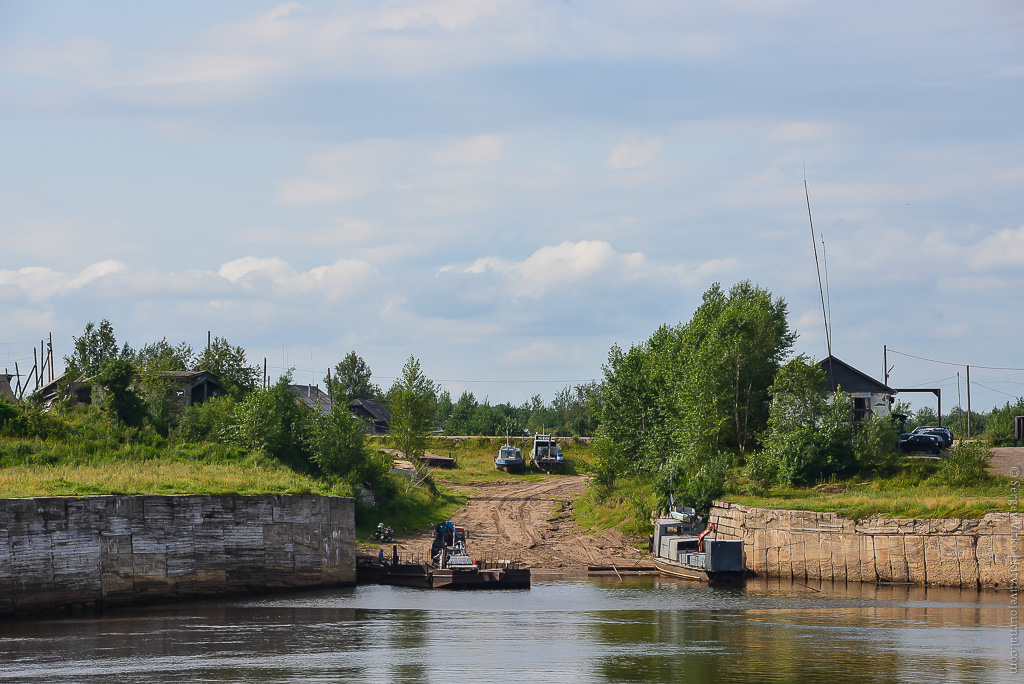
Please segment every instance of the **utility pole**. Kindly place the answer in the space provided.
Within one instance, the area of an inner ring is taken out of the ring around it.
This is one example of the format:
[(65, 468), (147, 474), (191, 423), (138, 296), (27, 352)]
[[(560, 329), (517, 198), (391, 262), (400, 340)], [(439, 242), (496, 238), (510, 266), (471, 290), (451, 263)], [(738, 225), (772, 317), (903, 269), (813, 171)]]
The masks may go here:
[(971, 404), (970, 383), (969, 364), (966, 367), (966, 384), (967, 406), (967, 436), (969, 440), (971, 436)]

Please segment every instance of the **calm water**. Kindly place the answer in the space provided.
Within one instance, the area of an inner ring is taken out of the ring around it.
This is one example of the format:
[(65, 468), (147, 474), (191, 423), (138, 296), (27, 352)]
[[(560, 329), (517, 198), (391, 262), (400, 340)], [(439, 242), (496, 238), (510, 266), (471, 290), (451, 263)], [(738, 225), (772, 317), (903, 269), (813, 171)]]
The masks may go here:
[(1010, 594), (896, 587), (813, 585), (751, 581), (745, 587), (722, 589), (659, 578), (573, 578), (535, 575), (532, 590), (458, 593), (372, 586), (253, 599), (135, 609), (77, 618), (0, 622), (0, 682), (425, 682), (449, 684), (503, 682), (1023, 682), (1024, 676), (1010, 672)]

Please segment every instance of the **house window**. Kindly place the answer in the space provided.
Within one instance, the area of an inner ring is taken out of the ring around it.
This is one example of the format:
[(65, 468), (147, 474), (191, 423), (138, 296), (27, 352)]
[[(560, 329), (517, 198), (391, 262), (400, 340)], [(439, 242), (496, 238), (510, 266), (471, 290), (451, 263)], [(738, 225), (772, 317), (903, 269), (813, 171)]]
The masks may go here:
[(862, 422), (868, 419), (871, 415), (870, 402), (870, 397), (854, 397), (853, 400), (854, 418), (854, 422)]

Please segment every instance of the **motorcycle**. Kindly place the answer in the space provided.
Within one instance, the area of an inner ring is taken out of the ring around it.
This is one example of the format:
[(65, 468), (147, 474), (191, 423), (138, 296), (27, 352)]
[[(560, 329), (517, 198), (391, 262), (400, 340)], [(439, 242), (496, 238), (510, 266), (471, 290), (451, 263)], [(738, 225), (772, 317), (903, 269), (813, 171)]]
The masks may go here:
[(379, 525), (373, 536), (373, 539), (378, 542), (389, 543), (394, 541), (394, 532), (392, 528)]

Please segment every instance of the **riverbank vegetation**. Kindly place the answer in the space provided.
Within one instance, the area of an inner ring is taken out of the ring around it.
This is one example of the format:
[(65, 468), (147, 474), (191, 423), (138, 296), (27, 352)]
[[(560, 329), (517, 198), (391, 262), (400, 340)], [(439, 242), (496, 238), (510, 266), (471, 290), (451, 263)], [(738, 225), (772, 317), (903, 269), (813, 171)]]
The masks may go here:
[[(616, 527), (644, 537), (651, 512), (672, 502), (706, 511), (716, 497), (751, 505), (837, 512), (846, 516), (971, 517), (1006, 508), (1004, 481), (988, 472), (988, 446), (1012, 440), (1012, 416), (1024, 414), (1024, 398), (969, 418), (976, 442), (961, 442), (940, 461), (906, 459), (895, 452), (899, 428), (892, 418), (876, 416), (855, 426), (848, 394), (827, 392), (822, 369), (811, 359), (790, 354), (795, 334), (788, 326), (785, 301), (746, 281), (726, 291), (716, 284), (709, 289), (689, 322), (660, 328), (647, 340), (626, 350), (613, 345), (600, 382), (561, 389), (549, 405), (538, 396), (519, 406), (481, 402), (467, 391), (456, 400), (429, 379), (413, 356), (387, 391), (374, 385), (368, 364), (352, 351), (323, 379), (331, 407), (302, 405), (287, 374), (268, 384), (241, 348), (215, 337), (202, 353), (163, 340), (137, 348), (118, 344), (109, 321), (88, 325), (65, 361), (68, 371), (52, 399), (0, 400), (0, 496), (203, 493), (314, 493), (353, 496), (360, 502), (360, 526), (378, 517), (413, 530), (451, 514), (462, 502), (446, 485), (516, 479), (530, 481), (546, 477), (536, 471), (508, 474), (493, 469), (493, 457), (506, 439), (529, 453), (531, 434), (543, 431), (558, 435), (568, 462), (562, 474), (589, 474), (592, 486), (574, 508), (582, 527)], [(167, 372), (205, 369), (219, 378), (224, 392), (204, 402), (186, 405)], [(369, 425), (353, 417), (347, 406), (352, 399), (374, 400), (391, 411), (391, 435), (369, 437)], [(454, 458), (455, 469), (431, 471), (415, 458), (429, 452)], [(939, 422), (927, 408), (910, 415), (905, 429)], [(415, 471), (393, 472), (395, 449), (409, 455)], [(93, 402), (76, 404), (76, 378), (87, 381)], [(943, 423), (966, 428), (967, 416), (956, 409)]]

